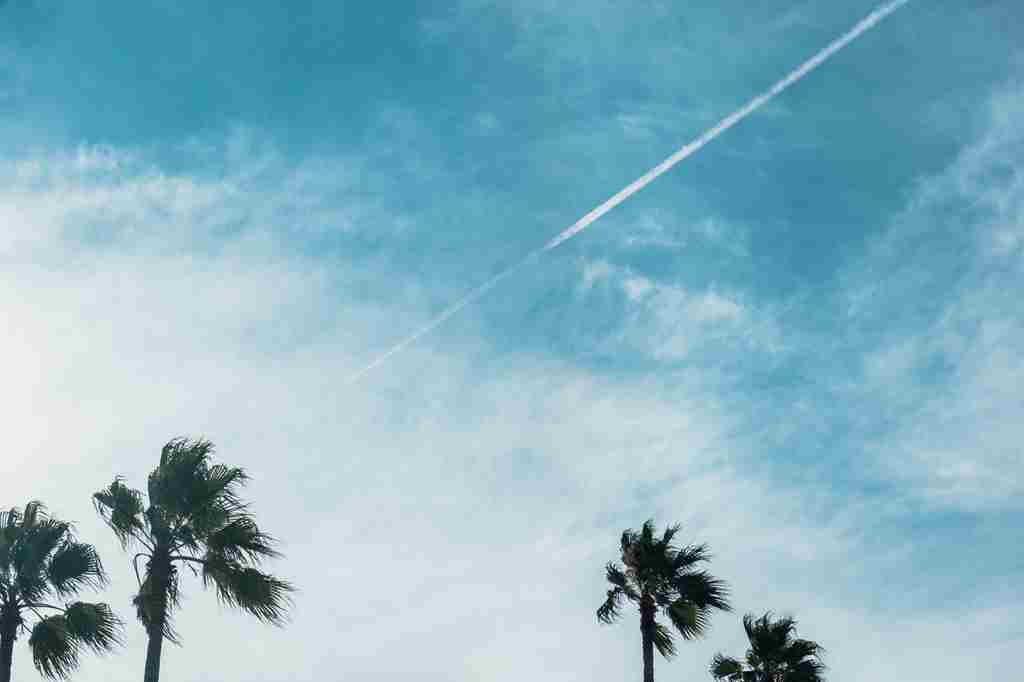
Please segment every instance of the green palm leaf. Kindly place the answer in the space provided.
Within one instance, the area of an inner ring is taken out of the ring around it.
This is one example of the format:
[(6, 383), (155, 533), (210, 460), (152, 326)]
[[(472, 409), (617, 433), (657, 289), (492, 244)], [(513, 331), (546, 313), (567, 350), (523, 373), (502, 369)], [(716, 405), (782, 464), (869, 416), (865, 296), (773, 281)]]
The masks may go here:
[(285, 581), (251, 567), (218, 558), (208, 559), (204, 565), (203, 580), (205, 585), (211, 583), (215, 586), (218, 598), (227, 605), (241, 608), (262, 621), (280, 625), (284, 623), (290, 603), (290, 594), (293, 590), (292, 586)]
[(656, 623), (653, 632), (652, 637), (653, 645), (664, 658), (673, 658), (676, 654), (676, 647), (670, 630), (660, 623)]
[(94, 547), (87, 544), (65, 540), (50, 558), (46, 568), (47, 580), (57, 594), (63, 596), (75, 593), (84, 587), (97, 588), (105, 583), (105, 577), (101, 561)]
[[(712, 663), (712, 674), (718, 678), (747, 681), (758, 680), (770, 680), (774, 682), (823, 682), (825, 666), (821, 659), (824, 649), (816, 642), (796, 638), (796, 620), (788, 616), (776, 618), (768, 612), (759, 617), (750, 614), (744, 615), (743, 624), (750, 646), (746, 654), (746, 665), (718, 653)], [(715, 675), (716, 670), (728, 674)]]
[(257, 563), (264, 558), (275, 558), (281, 555), (274, 548), (275, 540), (270, 536), (260, 531), (254, 520), (249, 516), (240, 514), (206, 536), (205, 544), (211, 554), (223, 557), (229, 561), (247, 564)]
[(122, 623), (112, 612), (109, 606), (104, 603), (95, 603), (75, 602), (68, 605), (64, 613), (65, 625), (68, 633), (75, 641), (89, 648), (96, 653), (104, 653), (111, 650), (121, 642), (120, 631)]
[(735, 659), (727, 657), (719, 653), (715, 655), (710, 668), (711, 675), (716, 679), (726, 679), (732, 681), (742, 680), (743, 669), (743, 665)]
[(146, 532), (146, 525), (144, 521), (142, 496), (139, 492), (126, 486), (121, 478), (116, 478), (111, 485), (93, 495), (94, 506), (101, 517), (113, 531), (123, 547), (127, 547), (131, 540), (141, 538)]
[(41, 674), (49, 678), (62, 679), (69, 677), (78, 665), (80, 651), (85, 647), (99, 654), (108, 652), (120, 643), (119, 631), (121, 624), (106, 604), (94, 604), (76, 602), (69, 605), (63, 613), (42, 618), (33, 626), (29, 640), (29, 645), (32, 651), (34, 664)]
[(69, 632), (64, 615), (54, 615), (39, 620), (32, 629), (29, 641), (35, 666), (43, 676), (55, 679), (66, 679), (78, 665), (78, 652), (76, 644)]
[(622, 588), (617, 587), (607, 591), (606, 601), (597, 609), (597, 617), (598, 621), (605, 624), (609, 624), (617, 620), (621, 612), (621, 600), (625, 593)]

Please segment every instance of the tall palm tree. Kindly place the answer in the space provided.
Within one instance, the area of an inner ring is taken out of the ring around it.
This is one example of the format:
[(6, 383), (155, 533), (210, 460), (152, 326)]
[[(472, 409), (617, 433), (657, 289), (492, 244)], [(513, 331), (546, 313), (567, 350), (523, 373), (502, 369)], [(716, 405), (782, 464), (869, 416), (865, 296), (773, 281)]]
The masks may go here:
[[(727, 584), (697, 567), (711, 559), (706, 545), (674, 546), (673, 540), (680, 527), (676, 525), (668, 526), (660, 537), (656, 537), (653, 521), (647, 520), (639, 532), (628, 529), (621, 535), (621, 551), (622, 567), (613, 562), (606, 565), (606, 577), (612, 588), (608, 590), (606, 600), (596, 612), (600, 623), (610, 624), (619, 618), (624, 599), (637, 605), (640, 615), (644, 682), (654, 682), (654, 648), (666, 659), (676, 654), (673, 629), (686, 641), (703, 636), (709, 627), (710, 616), (713, 610), (730, 611)], [(669, 621), (671, 628), (657, 620), (659, 610)]]
[[(120, 621), (112, 613), (107, 604), (76, 601), (60, 605), (50, 604), (54, 599), (75, 596), (83, 587), (98, 588), (107, 581), (94, 546), (76, 541), (70, 523), (49, 516), (41, 502), (31, 501), (21, 510), (14, 508), (0, 514), (0, 682), (11, 682), (14, 644), (19, 634), (30, 633), (29, 642), (36, 668), (47, 678), (65, 678), (78, 666), (80, 653), (88, 648), (99, 654), (111, 650), (119, 641)], [(26, 621), (33, 614), (36, 619), (30, 630)]]
[(733, 682), (823, 682), (825, 667), (821, 660), (822, 647), (815, 642), (796, 638), (796, 621), (791, 617), (782, 617), (774, 621), (770, 612), (757, 619), (751, 613), (744, 616), (743, 623), (750, 645), (744, 663), (719, 653), (714, 657), (711, 667), (711, 674), (715, 679)]
[[(94, 495), (94, 506), (125, 548), (134, 545), (139, 550), (131, 560), (140, 589), (132, 602), (148, 637), (144, 682), (158, 682), (163, 640), (179, 641), (172, 625), (172, 612), (179, 604), (181, 569), (186, 566), (202, 578), (203, 587), (213, 586), (221, 602), (244, 610), (262, 621), (280, 625), (285, 621), (293, 587), (287, 582), (257, 569), (263, 559), (279, 556), (273, 538), (261, 531), (238, 493), (248, 478), (243, 470), (210, 462), (214, 447), (209, 441), (178, 438), (163, 446), (158, 466), (148, 476), (147, 505), (141, 492), (130, 488), (118, 477), (110, 486)], [(140, 559), (145, 561), (140, 574)]]

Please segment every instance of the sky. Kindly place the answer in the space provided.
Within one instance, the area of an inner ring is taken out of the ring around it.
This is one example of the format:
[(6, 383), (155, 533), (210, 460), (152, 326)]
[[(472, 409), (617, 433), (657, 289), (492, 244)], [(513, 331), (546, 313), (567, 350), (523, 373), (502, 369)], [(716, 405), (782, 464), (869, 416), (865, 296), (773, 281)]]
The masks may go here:
[[(832, 682), (1002, 680), (1023, 649), (1024, 399), (1024, 73), (1024, 5), (1008, 0), (914, 0), (767, 106), (564, 245), (538, 259), (355, 384), (351, 375), (479, 284), (508, 267), (841, 34), (874, 8), (868, 2), (586, 2), (461, 0), (405, 3), (6, 0), (0, 7), (0, 409), (5, 427), (0, 506), (40, 499), (99, 548), (113, 581), (103, 596), (127, 622), (125, 649), (106, 658), (85, 657), (77, 681), (138, 679), (145, 635), (132, 618), (130, 561), (95, 515), (89, 496), (119, 474), (141, 487), (164, 442), (178, 435), (210, 437), (221, 460), (250, 471), (249, 500), (286, 555), (270, 568), (299, 586), (290, 625), (273, 629), (226, 609), (189, 578), (177, 622), (183, 645), (164, 648), (164, 677), (185, 682), (356, 680), (493, 681), (638, 678), (641, 654), (635, 613), (613, 627), (595, 621), (621, 531), (651, 518), (712, 549), (711, 572), (730, 582), (736, 613), (714, 616), (708, 637), (655, 664), (659, 679), (705, 679), (714, 652), (743, 655), (742, 613), (792, 613), (800, 635), (823, 644)], [(23, 641), (15, 651), (15, 680), (36, 678)]]

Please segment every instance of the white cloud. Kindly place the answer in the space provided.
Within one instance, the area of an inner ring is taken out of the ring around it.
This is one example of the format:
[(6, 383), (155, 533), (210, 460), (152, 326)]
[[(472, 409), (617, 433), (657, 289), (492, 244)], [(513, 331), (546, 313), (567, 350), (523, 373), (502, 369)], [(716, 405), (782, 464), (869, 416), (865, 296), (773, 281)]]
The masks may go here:
[(992, 99), (983, 131), (942, 174), (923, 180), (902, 216), (853, 271), (848, 293), (850, 321), (866, 329), (879, 329), (880, 344), (865, 354), (864, 392), (881, 400), (897, 424), (871, 444), (880, 476), (896, 476), (913, 484), (912, 490), (939, 504), (970, 509), (1019, 505), (1024, 496), (1024, 407), (1020, 388), (1024, 383), (1024, 319), (1020, 302), (1024, 284), (1024, 178), (1019, 169), (1024, 159), (1024, 129), (1018, 124), (1024, 113), (1024, 90), (1015, 85)]
[(620, 324), (617, 338), (619, 343), (657, 359), (669, 361), (683, 359), (695, 352), (712, 351), (716, 353), (746, 352), (752, 350), (768, 353), (780, 353), (784, 344), (771, 311), (756, 309), (737, 293), (721, 291), (713, 287), (698, 291), (659, 281), (603, 260), (584, 262), (580, 290), (585, 294), (592, 291), (598, 282), (603, 282), (624, 294), (628, 307)]
[(624, 279), (622, 283), (622, 287), (629, 299), (634, 302), (639, 301), (655, 289), (655, 285), (650, 279), (640, 276), (629, 276)]
[(587, 291), (593, 288), (595, 284), (610, 277), (613, 272), (613, 267), (609, 262), (602, 260), (596, 261), (589, 261), (583, 264), (582, 285), (583, 290)]
[(687, 311), (692, 318), (702, 322), (729, 321), (739, 321), (743, 319), (746, 312), (743, 306), (733, 299), (722, 295), (714, 291), (709, 291), (689, 300), (686, 305)]
[(748, 236), (746, 230), (717, 218), (708, 217), (692, 223), (682, 222), (673, 217), (654, 212), (644, 212), (635, 222), (621, 229), (623, 243), (630, 247), (648, 247), (660, 249), (682, 249), (692, 247), (700, 247), (717, 251), (734, 258), (748, 256)]
[[(278, 632), (221, 609), (190, 580), (178, 624), (186, 646), (167, 648), (165, 676), (186, 681), (355, 678), (450, 680), (584, 677), (604, 682), (635, 674), (638, 649), (634, 623), (600, 629), (591, 616), (603, 593), (601, 565), (614, 556), (617, 532), (650, 516), (687, 521), (687, 537), (710, 542), (716, 556), (713, 570), (733, 583), (739, 608), (792, 608), (807, 621), (807, 633), (833, 649), (834, 681), (855, 680), (865, 660), (901, 670), (904, 651), (936, 646), (947, 652), (932, 680), (1002, 646), (990, 644), (1009, 631), (1003, 618), (979, 610), (978, 639), (964, 643), (961, 629), (941, 626), (918, 633), (919, 615), (899, 611), (882, 618), (848, 607), (841, 577), (851, 558), (877, 560), (861, 543), (858, 518), (824, 515), (812, 496), (744, 473), (744, 443), (735, 435), (737, 405), (709, 389), (697, 373), (668, 386), (654, 380), (609, 379), (555, 360), (514, 355), (484, 372), (473, 359), (488, 350), (479, 338), (467, 337), (456, 347), (417, 346), (360, 386), (343, 383), (388, 326), (430, 313), (416, 296), (374, 306), (335, 286), (352, 264), (324, 261), (284, 249), (274, 221), (296, 206), (321, 207), (325, 219), (340, 211), (297, 166), (260, 165), (260, 176), (280, 179), (277, 191), (244, 179), (165, 174), (144, 159), (111, 151), (112, 164), (87, 159), (85, 171), (60, 169), (72, 156), (37, 159), (34, 180), (6, 190), (29, 229), (5, 243), (0, 292), (6, 332), (0, 339), (4, 371), (5, 456), (0, 461), (0, 497), (9, 502), (38, 496), (78, 523), (82, 537), (98, 543), (115, 580), (108, 598), (127, 617), (133, 579), (124, 556), (93, 515), (87, 494), (121, 473), (140, 486), (164, 439), (183, 433), (205, 434), (218, 443), (224, 460), (247, 466), (255, 477), (249, 495), (268, 530), (283, 538), (287, 557), (274, 568), (301, 586), (292, 625)], [(688, 292), (652, 282), (643, 300), (657, 323), (741, 329), (753, 316), (748, 305), (723, 291)], [(679, 660), (659, 667), (667, 676), (702, 675), (714, 649), (740, 649), (736, 617), (720, 617), (710, 641), (683, 647)], [(143, 649), (140, 629), (131, 621), (125, 653), (103, 660), (87, 659), (80, 680), (130, 679), (139, 673)], [(595, 263), (591, 281), (625, 286), (621, 272)], [(78, 238), (81, 224), (103, 224), (107, 238), (95, 242)], [(19, 642), (16, 675), (29, 677), (30, 659)]]

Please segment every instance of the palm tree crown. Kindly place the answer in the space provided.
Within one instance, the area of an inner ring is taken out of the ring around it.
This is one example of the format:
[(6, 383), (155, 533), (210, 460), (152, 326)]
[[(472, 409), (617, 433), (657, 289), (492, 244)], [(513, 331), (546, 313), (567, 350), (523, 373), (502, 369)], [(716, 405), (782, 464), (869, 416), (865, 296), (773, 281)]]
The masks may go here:
[[(21, 510), (14, 508), (0, 514), (0, 680), (10, 680), (14, 641), (23, 632), (30, 632), (29, 641), (35, 665), (42, 675), (52, 678), (65, 678), (78, 666), (80, 653), (87, 649), (101, 653), (111, 650), (119, 641), (120, 622), (106, 604), (76, 601), (60, 605), (50, 604), (53, 600), (74, 596), (83, 588), (98, 588), (107, 581), (94, 546), (76, 541), (70, 523), (49, 516), (41, 503), (33, 500)], [(25, 619), (29, 613), (37, 617), (30, 630)]]
[[(619, 618), (624, 599), (637, 605), (641, 615), (641, 630), (644, 648), (644, 680), (653, 680), (652, 645), (664, 658), (672, 657), (676, 652), (673, 630), (685, 640), (701, 637), (707, 631), (712, 610), (729, 611), (728, 590), (725, 583), (698, 567), (711, 559), (706, 545), (675, 546), (672, 541), (680, 529), (678, 525), (668, 526), (660, 537), (656, 536), (653, 521), (646, 521), (639, 532), (628, 529), (621, 535), (622, 567), (613, 562), (606, 565), (606, 578), (611, 585), (605, 601), (597, 611), (598, 621), (610, 624)], [(656, 616), (659, 611), (667, 618), (671, 628), (658, 621)]]
[(825, 667), (821, 660), (822, 648), (817, 642), (796, 638), (796, 622), (791, 616), (773, 620), (770, 612), (756, 619), (751, 613), (744, 616), (743, 623), (750, 645), (744, 663), (717, 653), (711, 665), (711, 674), (715, 679), (733, 682), (823, 682)]
[[(150, 635), (146, 680), (158, 679), (161, 640), (178, 641), (171, 622), (172, 611), (179, 605), (180, 569), (186, 565), (202, 579), (203, 586), (213, 586), (220, 601), (244, 610), (264, 622), (282, 624), (286, 617), (292, 585), (257, 568), (263, 559), (279, 556), (274, 539), (261, 531), (238, 494), (248, 477), (242, 469), (209, 462), (214, 448), (208, 440), (174, 439), (163, 447), (158, 467), (148, 476), (148, 507), (139, 491), (129, 488), (120, 478), (93, 496), (96, 509), (124, 546), (135, 545), (140, 549), (132, 561), (140, 589), (134, 599), (137, 616)], [(144, 560), (143, 571), (139, 570), (140, 560)]]

